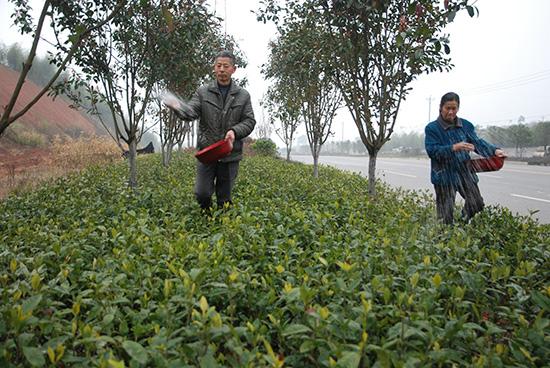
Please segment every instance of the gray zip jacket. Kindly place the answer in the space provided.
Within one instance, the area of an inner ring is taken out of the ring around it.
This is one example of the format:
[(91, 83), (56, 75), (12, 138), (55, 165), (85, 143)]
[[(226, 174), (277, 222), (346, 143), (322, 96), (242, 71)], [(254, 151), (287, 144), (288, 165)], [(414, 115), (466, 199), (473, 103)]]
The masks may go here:
[(237, 161), (242, 159), (242, 152), (243, 144), (242, 139), (250, 135), (256, 124), (249, 94), (245, 89), (239, 86), (232, 80), (224, 105), (223, 98), (215, 80), (198, 88), (190, 101), (183, 103), (180, 109), (176, 111), (177, 115), (183, 119), (189, 121), (199, 119), (198, 136), (197, 148), (200, 150), (224, 138), (226, 134), (229, 130), (233, 130), (235, 134), (235, 140), (231, 154), (219, 161), (226, 162)]

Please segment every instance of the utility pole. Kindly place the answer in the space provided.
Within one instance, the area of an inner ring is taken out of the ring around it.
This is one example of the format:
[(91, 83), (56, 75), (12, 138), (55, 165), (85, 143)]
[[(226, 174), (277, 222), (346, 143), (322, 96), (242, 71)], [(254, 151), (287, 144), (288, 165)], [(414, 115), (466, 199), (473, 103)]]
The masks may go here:
[(428, 123), (431, 122), (431, 104), (434, 99), (430, 94), (429, 98), (425, 99), (428, 101), (428, 107), (429, 105), (428, 112)]

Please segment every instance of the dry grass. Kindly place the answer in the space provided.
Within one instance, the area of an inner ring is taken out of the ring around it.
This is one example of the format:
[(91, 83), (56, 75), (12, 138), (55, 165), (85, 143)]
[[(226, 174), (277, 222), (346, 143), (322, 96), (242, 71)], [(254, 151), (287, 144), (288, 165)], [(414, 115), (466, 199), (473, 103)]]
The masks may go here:
[(100, 165), (112, 163), (122, 159), (121, 151), (111, 138), (97, 137), (73, 139), (65, 138), (64, 139), (55, 137), (52, 147), (52, 154), (51, 158), (53, 166), (66, 168), (71, 172), (76, 170), (80, 170), (92, 165)]
[(46, 150), (31, 150), (18, 154), (12, 155), (0, 164), (0, 199), (11, 193), (19, 193), (32, 190), (43, 183), (81, 170), (93, 165), (102, 165), (122, 160), (120, 148), (109, 138), (95, 136), (86, 138), (73, 139), (55, 137), (53, 144)]

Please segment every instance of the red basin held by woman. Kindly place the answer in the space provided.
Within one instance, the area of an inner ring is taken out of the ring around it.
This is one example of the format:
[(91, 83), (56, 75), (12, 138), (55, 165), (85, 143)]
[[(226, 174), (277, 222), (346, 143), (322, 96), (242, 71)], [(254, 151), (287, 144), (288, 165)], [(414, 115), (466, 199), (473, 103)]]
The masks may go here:
[(470, 164), (474, 172), (485, 172), (496, 171), (500, 170), (503, 166), (505, 157), (492, 156), (487, 158), (478, 158), (470, 160)]

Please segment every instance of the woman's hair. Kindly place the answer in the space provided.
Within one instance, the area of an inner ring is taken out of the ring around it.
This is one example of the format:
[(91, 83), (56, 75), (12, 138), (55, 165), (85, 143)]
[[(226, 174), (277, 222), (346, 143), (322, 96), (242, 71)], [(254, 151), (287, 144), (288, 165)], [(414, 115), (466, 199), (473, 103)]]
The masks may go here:
[(448, 92), (441, 97), (440, 106), (440, 110), (446, 102), (452, 101), (456, 101), (459, 107), (460, 105), (460, 98), (458, 94), (453, 92)]

